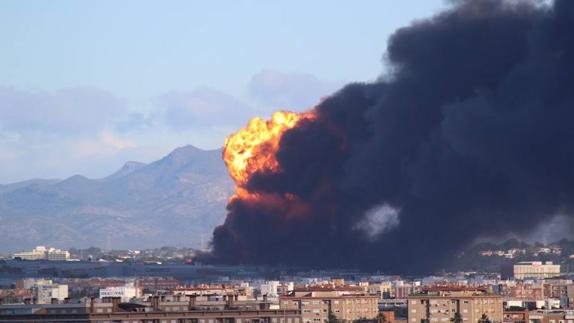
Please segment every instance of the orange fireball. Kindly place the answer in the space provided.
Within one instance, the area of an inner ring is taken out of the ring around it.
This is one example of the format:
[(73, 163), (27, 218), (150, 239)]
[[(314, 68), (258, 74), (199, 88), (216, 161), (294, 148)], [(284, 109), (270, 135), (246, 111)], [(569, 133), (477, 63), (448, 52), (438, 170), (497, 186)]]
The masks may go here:
[(250, 121), (247, 126), (227, 138), (224, 145), (223, 158), (226, 164), (230, 174), (238, 186), (242, 186), (247, 183), (250, 176), (259, 171), (269, 171), (274, 172), (279, 170), (279, 165), (275, 157), (276, 152), (278, 151), (281, 138), (284, 132), (296, 126), (301, 120), (314, 118), (313, 112), (299, 113), (280, 111), (273, 114), (271, 120), (266, 121), (260, 118), (255, 118)]

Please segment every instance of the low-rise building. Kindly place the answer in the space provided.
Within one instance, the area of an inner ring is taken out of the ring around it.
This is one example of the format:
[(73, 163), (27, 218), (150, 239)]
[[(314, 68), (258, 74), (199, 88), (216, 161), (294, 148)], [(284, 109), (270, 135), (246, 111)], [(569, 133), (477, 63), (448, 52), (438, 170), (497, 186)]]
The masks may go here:
[(70, 259), (70, 253), (65, 250), (54, 248), (48, 248), (44, 246), (38, 246), (31, 251), (25, 251), (13, 254), (13, 258), (17, 259), (28, 260), (40, 260), (63, 261)]
[(528, 323), (574, 323), (574, 311), (568, 310), (537, 310), (535, 311), (529, 311), (528, 316)]
[(39, 304), (49, 304), (55, 301), (59, 302), (63, 301), (68, 298), (68, 285), (62, 284), (52, 284), (50, 285), (38, 285), (33, 288), (34, 290), (36, 302)]
[(503, 321), (506, 323), (529, 323), (528, 311), (526, 310), (505, 310), (504, 312), (504, 316)]
[(520, 262), (514, 265), (513, 270), (515, 279), (542, 279), (555, 277), (560, 275), (560, 265), (555, 264), (549, 261), (545, 262), (537, 261), (530, 262)]
[(99, 298), (106, 298), (119, 297), (122, 301), (127, 302), (133, 298), (141, 296), (141, 289), (137, 287), (132, 284), (127, 284), (123, 286), (117, 286), (107, 287), (99, 290)]

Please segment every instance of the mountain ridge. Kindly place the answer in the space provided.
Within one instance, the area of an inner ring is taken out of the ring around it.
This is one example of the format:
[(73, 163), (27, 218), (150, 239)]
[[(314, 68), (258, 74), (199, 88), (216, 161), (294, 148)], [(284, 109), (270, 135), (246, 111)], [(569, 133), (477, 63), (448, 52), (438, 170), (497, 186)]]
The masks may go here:
[(97, 246), (102, 247), (112, 244), (116, 248), (140, 248), (167, 245), (196, 247), (210, 235), (214, 227), (223, 221), (225, 214), (225, 205), (234, 188), (221, 157), (221, 149), (203, 150), (189, 145), (177, 148), (162, 158), (148, 164), (137, 162), (127, 162), (115, 172), (101, 179), (91, 179), (81, 175), (74, 175), (62, 180), (32, 180), (0, 186), (0, 252), (10, 252), (30, 248), (36, 245), (51, 245), (64, 248)]

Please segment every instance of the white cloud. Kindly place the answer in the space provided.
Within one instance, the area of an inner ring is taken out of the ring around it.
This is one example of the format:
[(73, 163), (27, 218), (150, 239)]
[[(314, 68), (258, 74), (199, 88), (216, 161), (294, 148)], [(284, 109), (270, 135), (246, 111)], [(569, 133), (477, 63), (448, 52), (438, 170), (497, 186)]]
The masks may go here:
[(115, 155), (118, 151), (137, 147), (135, 143), (126, 138), (119, 137), (119, 136), (108, 131), (103, 131), (95, 138), (85, 139), (68, 143), (69, 147), (68, 148), (70, 155), (77, 157), (91, 157), (98, 156), (103, 157)]
[(157, 97), (154, 102), (163, 118), (163, 122), (172, 129), (179, 131), (193, 129), (216, 129), (241, 126), (250, 118), (254, 116), (254, 112), (249, 106), (230, 96), (216, 90), (205, 88), (201, 88), (190, 91), (169, 92)]
[(322, 98), (331, 94), (340, 88), (344, 84), (337, 82), (328, 82), (320, 80), (316, 77), (310, 74), (298, 73), (285, 73), (268, 69), (255, 74), (250, 81), (249, 88), (250, 94), (261, 103), (268, 106), (269, 109), (286, 109), (298, 111), (307, 109), (319, 103)]
[(338, 84), (321, 81), (309, 74), (291, 74), (265, 70), (253, 76), (248, 85), (250, 96), (242, 100), (210, 88), (200, 88), (184, 91), (173, 91), (145, 100), (130, 102), (117, 97), (106, 91), (94, 88), (71, 88), (54, 91), (32, 91), (0, 87), (0, 169), (9, 170), (0, 173), (0, 184), (36, 177), (45, 178), (63, 178), (77, 173), (91, 177), (101, 177), (113, 172), (127, 160), (152, 161), (162, 157), (177, 146), (191, 144), (208, 149), (221, 147), (227, 136), (246, 124), (248, 120), (256, 116), (266, 117), (269, 112), (285, 107), (296, 111), (315, 105), (322, 96), (328, 95), (338, 88)]
[(123, 138), (121, 138), (108, 131), (104, 131), (100, 134), (100, 138), (102, 142), (118, 150), (122, 149), (131, 148), (135, 148), (136, 146), (131, 140)]
[(0, 88), (0, 130), (24, 134), (26, 133), (83, 134), (97, 132), (103, 128), (112, 120), (125, 112), (125, 106), (124, 101), (105, 91), (93, 88), (70, 88), (52, 92), (25, 91), (8, 88)]

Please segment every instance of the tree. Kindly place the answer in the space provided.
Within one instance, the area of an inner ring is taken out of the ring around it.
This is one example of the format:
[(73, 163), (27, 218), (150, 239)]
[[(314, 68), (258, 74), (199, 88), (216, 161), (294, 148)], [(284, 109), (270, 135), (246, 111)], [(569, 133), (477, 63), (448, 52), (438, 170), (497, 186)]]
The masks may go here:
[(478, 321), (478, 323), (491, 323), (491, 322), (487, 315), (485, 314), (487, 313), (483, 313), (481, 317)]
[(458, 312), (456, 312), (454, 316), (451, 320), (451, 322), (456, 323), (462, 323), (463, 321), (463, 320), (460, 313)]
[(382, 313), (384, 312), (379, 312), (377, 316), (377, 320), (379, 323), (388, 322), (387, 317)]
[(339, 319), (332, 313), (329, 313), (327, 323), (345, 323), (345, 320)]

